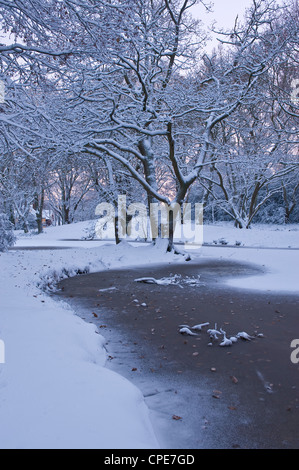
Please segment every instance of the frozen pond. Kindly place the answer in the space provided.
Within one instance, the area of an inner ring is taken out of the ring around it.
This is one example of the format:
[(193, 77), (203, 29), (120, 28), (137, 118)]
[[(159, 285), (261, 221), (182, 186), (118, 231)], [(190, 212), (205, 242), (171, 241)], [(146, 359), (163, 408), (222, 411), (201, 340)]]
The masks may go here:
[[(167, 448), (299, 448), (298, 422), (299, 418), (299, 367), (290, 361), (290, 343), (299, 333), (296, 329), (298, 324), (299, 300), (298, 296), (237, 290), (227, 286), (223, 282), (232, 277), (258, 274), (257, 269), (242, 263), (205, 259), (182, 264), (159, 267), (113, 270), (80, 276), (62, 281), (59, 286), (62, 290), (58, 294), (70, 302), (76, 313), (90, 322), (94, 322), (107, 341), (108, 367), (125, 376), (141, 389), (151, 412), (155, 429), (162, 445)], [(232, 336), (244, 330), (254, 338), (250, 341), (239, 340), (230, 347), (219, 347), (219, 341), (211, 342), (206, 328), (192, 337), (179, 334), (179, 324), (191, 325), (209, 321), (211, 329), (216, 325)], [(153, 283), (135, 282), (139, 277), (169, 280), (169, 283)]]

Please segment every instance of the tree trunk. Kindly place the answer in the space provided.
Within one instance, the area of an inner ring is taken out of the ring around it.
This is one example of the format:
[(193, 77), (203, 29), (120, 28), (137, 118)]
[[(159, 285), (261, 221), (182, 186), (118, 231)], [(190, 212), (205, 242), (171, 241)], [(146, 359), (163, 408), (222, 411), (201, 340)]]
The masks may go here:
[(29, 233), (29, 228), (28, 223), (26, 219), (23, 219), (23, 223), (22, 226), (23, 224), (23, 229), (25, 234)]
[(13, 205), (10, 205), (9, 210), (9, 220), (13, 225), (15, 228), (16, 222), (15, 217), (14, 210), (12, 206)]
[(42, 216), (43, 212), (44, 200), (44, 189), (41, 190), (40, 199), (38, 194), (35, 195), (35, 200), (33, 204), (33, 208), (35, 209), (36, 213), (36, 218), (38, 233), (39, 234), (43, 232)]
[(251, 199), (249, 211), (248, 216), (248, 221), (249, 221), (246, 227), (247, 228), (249, 228), (249, 226), (253, 217), (257, 201), (258, 194), (263, 185), (258, 181), (257, 180)]
[(62, 218), (62, 225), (70, 224), (71, 223), (70, 218), (70, 209), (67, 202), (63, 201), (61, 210)]
[(174, 223), (174, 215), (172, 210), (170, 210), (169, 213), (169, 234), (167, 251), (171, 252), (174, 251), (174, 228), (175, 230)]
[(114, 218), (114, 222), (115, 238), (116, 244), (118, 244), (122, 241), (121, 240), (119, 237), (119, 220), (117, 212), (116, 213)]
[[(138, 148), (141, 154), (145, 157), (143, 162), (143, 166), (145, 178), (147, 182), (150, 186), (156, 190), (158, 190), (156, 178), (155, 167), (153, 159), (154, 159), (154, 156), (150, 140), (148, 139), (143, 139), (138, 143)], [(148, 204), (148, 209), (150, 212), (151, 204), (157, 204), (158, 202), (149, 192), (147, 196)], [(150, 217), (151, 230), (154, 234), (156, 231), (156, 227), (157, 221), (153, 221)], [(161, 228), (159, 223), (158, 226), (158, 232), (152, 239), (154, 244), (156, 239), (161, 237)]]

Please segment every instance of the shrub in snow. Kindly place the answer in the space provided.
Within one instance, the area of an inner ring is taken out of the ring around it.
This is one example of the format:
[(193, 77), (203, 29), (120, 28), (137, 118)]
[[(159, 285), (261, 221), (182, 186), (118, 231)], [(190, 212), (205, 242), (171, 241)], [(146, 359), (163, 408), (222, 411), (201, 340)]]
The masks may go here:
[(82, 240), (92, 240), (96, 238), (96, 221), (93, 220), (84, 230), (84, 231), (86, 235), (84, 235), (82, 236)]
[(225, 238), (221, 238), (217, 241), (222, 245), (227, 245), (228, 243), (228, 242)]
[(0, 213), (0, 252), (6, 251), (9, 247), (14, 245), (15, 241), (15, 237), (13, 233), (13, 226), (6, 215), (7, 214)]

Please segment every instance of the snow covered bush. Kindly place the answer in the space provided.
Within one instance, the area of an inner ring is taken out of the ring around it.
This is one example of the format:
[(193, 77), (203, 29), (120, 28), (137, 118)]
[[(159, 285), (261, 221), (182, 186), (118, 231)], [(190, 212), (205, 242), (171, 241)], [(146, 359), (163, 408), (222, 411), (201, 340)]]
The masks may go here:
[(7, 214), (1, 213), (0, 214), (0, 252), (6, 251), (8, 247), (13, 246), (15, 242), (15, 236), (14, 236), (12, 228), (13, 226), (6, 215)]

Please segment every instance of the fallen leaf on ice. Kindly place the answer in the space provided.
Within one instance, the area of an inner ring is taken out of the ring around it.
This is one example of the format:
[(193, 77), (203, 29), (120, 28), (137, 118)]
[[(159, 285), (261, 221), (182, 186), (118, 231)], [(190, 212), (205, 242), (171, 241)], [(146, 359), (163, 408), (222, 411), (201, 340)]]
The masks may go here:
[(177, 415), (173, 415), (172, 418), (174, 420), (180, 420), (183, 418)]

